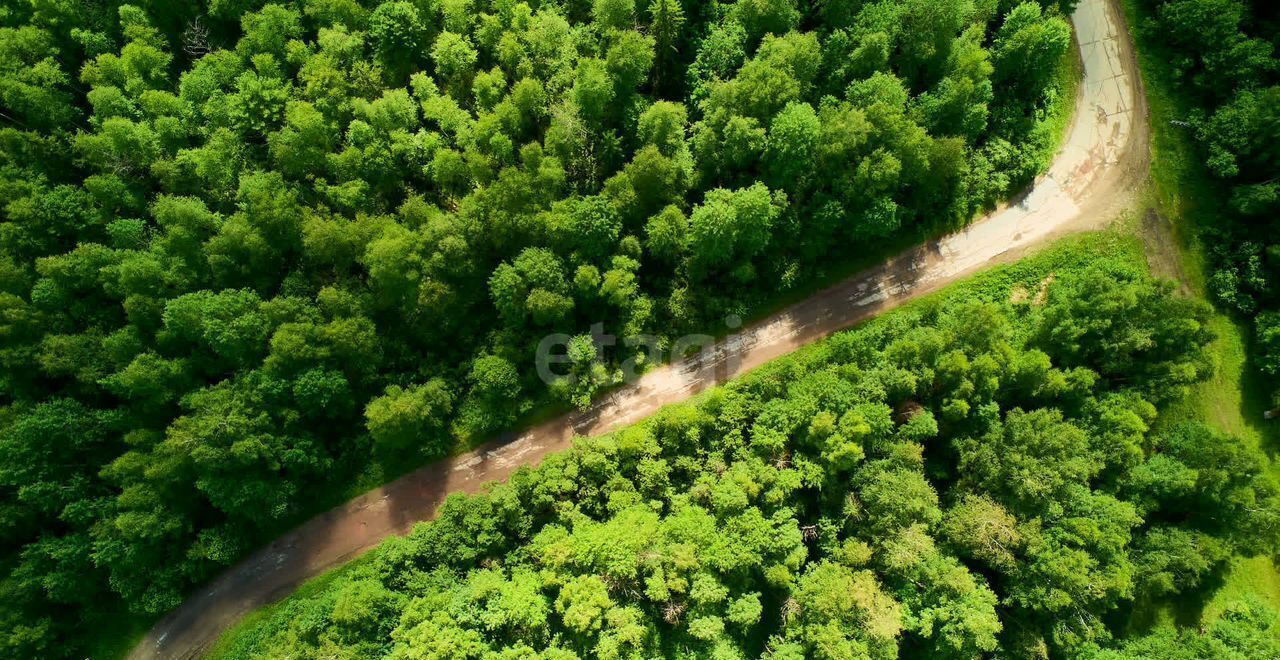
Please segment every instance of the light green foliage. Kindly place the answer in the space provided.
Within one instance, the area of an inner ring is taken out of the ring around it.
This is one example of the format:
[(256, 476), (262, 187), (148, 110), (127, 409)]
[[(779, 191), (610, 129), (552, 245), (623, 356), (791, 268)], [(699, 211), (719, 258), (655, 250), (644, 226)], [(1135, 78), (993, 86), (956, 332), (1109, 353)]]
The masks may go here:
[(370, 434), (377, 446), (390, 450), (425, 446), (432, 449), (432, 434), (443, 428), (452, 406), (452, 398), (443, 381), (437, 379), (421, 385), (404, 388), (394, 385), (389, 387), (383, 395), (370, 401), (365, 410), (366, 423)]
[(1040, 5), (1030, 2), (1024, 2), (1009, 12), (997, 33), (992, 48), (992, 56), (996, 79), (1007, 84), (1027, 86), (1038, 89), (1052, 75), (1057, 63), (1070, 46), (1070, 28), (1066, 21), (1057, 16), (1043, 14)]
[(749, 188), (735, 191), (719, 189), (709, 192), (704, 203), (693, 210), (690, 217), (690, 247), (697, 273), (749, 260), (763, 250), (767, 242), (770, 229), (780, 210), (780, 198), (775, 198), (764, 185), (757, 184)]
[(466, 77), (473, 73), (478, 56), (477, 52), (464, 36), (449, 32), (442, 32), (431, 47), (431, 57), (441, 77), (450, 84), (451, 89), (466, 82)]
[(602, 29), (609, 30), (621, 30), (631, 28), (634, 24), (634, 20), (636, 8), (634, 0), (594, 0), (591, 4), (591, 12), (594, 23)]
[(687, 127), (687, 110), (682, 104), (660, 101), (649, 107), (639, 118), (637, 136), (644, 144), (655, 146), (664, 156), (673, 157), (682, 151), (685, 145), (685, 134)]
[(369, 17), (369, 32), (375, 46), (388, 60), (400, 57), (412, 57), (418, 51), (426, 47), (426, 26), (418, 10), (412, 3), (399, 1), (380, 3)]

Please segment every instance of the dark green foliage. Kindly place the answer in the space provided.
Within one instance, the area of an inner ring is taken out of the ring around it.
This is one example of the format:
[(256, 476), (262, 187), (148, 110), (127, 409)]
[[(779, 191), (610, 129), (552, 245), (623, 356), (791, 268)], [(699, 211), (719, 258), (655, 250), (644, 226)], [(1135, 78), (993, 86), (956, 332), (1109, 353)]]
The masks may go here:
[[(1103, 378), (1120, 379), (1139, 387), (1150, 400), (1159, 402), (1180, 396), (1187, 385), (1204, 379), (1212, 368), (1207, 358), (1187, 348), (1207, 341), (1212, 336), (1206, 325), (1210, 311), (1207, 305), (1194, 299), (1169, 295), (1173, 285), (1169, 283), (1153, 286), (1122, 272), (1101, 271), (1076, 283), (1058, 287), (1048, 302), (1045, 312), (1047, 320), (1037, 338), (1038, 345), (1059, 363), (1067, 366), (1092, 365)], [(1071, 290), (1075, 287), (1087, 287), (1091, 290)]]
[(1154, 14), (1146, 26), (1169, 49), (1171, 70), (1192, 113), (1185, 119), (1198, 143), (1207, 174), (1223, 183), (1221, 199), (1203, 203), (1209, 215), (1202, 227), (1213, 270), (1209, 285), (1216, 297), (1229, 310), (1256, 321), (1259, 345), (1253, 360), (1262, 373), (1273, 374), (1276, 351), (1268, 341), (1273, 316), (1280, 307), (1280, 149), (1280, 58), (1275, 51), (1277, 28), (1275, 12), (1269, 4), (1244, 0), (1167, 0), (1151, 3)]
[[(1068, 366), (1040, 351), (1039, 338), (1065, 323), (1107, 325), (1171, 340), (1167, 351), (1128, 352), (1126, 369), (1161, 373), (1164, 363), (1199, 364), (1208, 336), (1187, 325), (1161, 331), (1162, 316), (1111, 303), (1113, 278), (1123, 276), (1122, 293), (1158, 310), (1182, 304), (1165, 286), (1118, 268), (1058, 272), (1046, 307), (1009, 302), (1003, 287), (983, 288), (984, 302), (953, 293), (943, 304), (891, 315), (759, 369), (691, 403), (668, 408), (642, 424), (578, 444), (484, 495), (452, 498), (436, 521), (419, 525), (406, 539), (394, 539), (316, 593), (292, 598), (235, 636), (223, 650), (229, 657), (356, 652), (391, 658), (494, 657), (536, 653), (538, 657), (970, 658), (1037, 648), (1053, 657), (1167, 657), (1155, 650), (1182, 637), (1152, 636), (1112, 649), (1108, 615), (1140, 599), (1194, 590), (1238, 553), (1271, 553), (1280, 547), (1280, 492), (1257, 449), (1197, 425), (1148, 433), (1154, 410), (1144, 399), (1165, 397), (1166, 383), (1104, 376), (1115, 367), (1105, 352), (1071, 352)], [(1189, 657), (1270, 657), (1275, 613), (1253, 604), (1230, 611), (1211, 633), (1177, 652)], [(343, 603), (355, 594), (377, 594), (378, 610), (356, 630)], [(1117, 467), (1111, 460), (1121, 439), (1136, 443), (1133, 459)], [(1115, 430), (1125, 409), (1138, 416), (1128, 438)], [(1081, 337), (1081, 345), (1111, 340)]]
[(1280, 377), (1280, 312), (1268, 312), (1261, 314), (1257, 320), (1257, 345), (1259, 349), (1259, 364), (1262, 371), (1273, 376)]

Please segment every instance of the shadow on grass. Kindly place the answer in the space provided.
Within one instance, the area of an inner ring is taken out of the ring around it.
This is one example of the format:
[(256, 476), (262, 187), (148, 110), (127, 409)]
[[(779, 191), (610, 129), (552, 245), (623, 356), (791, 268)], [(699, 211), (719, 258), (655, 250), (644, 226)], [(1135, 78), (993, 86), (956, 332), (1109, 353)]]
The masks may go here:
[[(1271, 459), (1273, 472), (1280, 475), (1280, 419), (1266, 420), (1265, 413), (1272, 408), (1270, 393), (1277, 384), (1246, 362), (1238, 378), (1240, 390), (1242, 394), (1241, 411), (1246, 426), (1256, 433), (1261, 448)], [(1256, 355), (1256, 338), (1252, 332), (1246, 332), (1246, 355)], [(1245, 329), (1249, 325), (1244, 323)]]
[(1199, 627), (1206, 608), (1226, 582), (1231, 567), (1230, 563), (1206, 577), (1204, 583), (1197, 589), (1174, 596), (1135, 602), (1130, 611), (1121, 610), (1116, 612), (1115, 617), (1116, 629), (1124, 636), (1142, 636), (1163, 625), (1172, 624), (1182, 627)]

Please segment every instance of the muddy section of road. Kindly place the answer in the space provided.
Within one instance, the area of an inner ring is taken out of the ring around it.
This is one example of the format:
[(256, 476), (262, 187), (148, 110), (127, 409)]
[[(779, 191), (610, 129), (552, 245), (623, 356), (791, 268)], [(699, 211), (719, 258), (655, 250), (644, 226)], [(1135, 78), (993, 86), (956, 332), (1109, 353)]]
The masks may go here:
[(505, 479), (518, 467), (537, 464), (546, 454), (567, 449), (575, 436), (603, 434), (643, 419), (665, 405), (677, 402), (780, 356), (918, 296), (926, 294), (992, 263), (1014, 259), (1030, 248), (1062, 234), (1097, 227), (1131, 202), (1133, 190), (1145, 180), (1147, 159), (1146, 118), (1134, 54), (1122, 16), (1112, 0), (1083, 0), (1072, 17), (1084, 70), (1071, 128), (1049, 171), (1019, 198), (960, 232), (926, 243), (816, 294), (725, 339), (704, 354), (657, 369), (606, 397), (585, 412), (566, 415), (452, 458), (433, 463), (317, 517), (266, 546), (191, 595), (179, 608), (154, 626), (129, 656), (135, 660), (194, 657), (209, 647), (219, 634), (249, 611), (283, 597), (307, 579), (362, 554), (388, 536), (406, 533), (415, 523), (433, 518), (447, 494), (481, 492), (487, 483)]

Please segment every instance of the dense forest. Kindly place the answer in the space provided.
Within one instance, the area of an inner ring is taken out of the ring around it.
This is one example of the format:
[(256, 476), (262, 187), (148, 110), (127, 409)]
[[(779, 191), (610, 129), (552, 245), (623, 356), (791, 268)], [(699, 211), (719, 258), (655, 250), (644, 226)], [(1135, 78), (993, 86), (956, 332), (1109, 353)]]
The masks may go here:
[(1280, 12), (1276, 3), (1259, 0), (1144, 0), (1154, 14), (1143, 27), (1171, 56), (1171, 70), (1192, 110), (1182, 121), (1194, 135), (1215, 190), (1205, 192), (1220, 195), (1222, 204), (1215, 207), (1212, 199), (1202, 200), (1210, 217), (1201, 222), (1214, 271), (1211, 280), (1212, 291), (1226, 308), (1252, 321), (1256, 329), (1255, 363), (1274, 385), (1273, 407), (1280, 408), (1280, 59), (1275, 50), (1280, 37)]
[[(388, 466), (415, 464), (505, 428), (540, 405), (582, 405), (618, 378), (614, 366), (632, 355), (578, 350), (566, 376), (544, 386), (528, 367), (538, 339), (552, 333), (579, 335), (598, 322), (615, 334), (668, 336), (715, 327), (726, 314), (748, 315), (778, 295), (811, 284), (851, 258), (874, 256), (902, 238), (956, 226), (1030, 180), (1050, 155), (1070, 32), (1059, 3), (998, 0), (741, 0), (733, 3), (668, 0), (512, 0), (119, 2), (115, 0), (44, 0), (0, 5), (0, 573), (0, 656), (77, 656), (77, 639), (117, 609), (152, 617), (175, 606), (185, 592), (319, 505), (322, 496)], [(831, 563), (835, 579), (869, 580), (847, 564)], [(748, 622), (753, 600), (747, 597), (734, 617)], [(573, 588), (596, 598), (598, 581)], [(717, 639), (709, 618), (699, 634)]]
[(1113, 633), (1131, 607), (1211, 585), (1233, 555), (1280, 552), (1280, 487), (1257, 447), (1195, 423), (1152, 428), (1158, 409), (1207, 376), (1207, 304), (1171, 295), (1172, 288), (1105, 256), (1099, 265), (1058, 269), (1042, 295), (988, 282), (847, 331), (628, 429), (580, 443), (482, 496), (452, 496), (439, 519), (386, 542), (363, 561), (282, 604), (218, 648), (216, 658), (296, 657), (428, 659), (483, 658), (770, 658), (776, 660), (880, 658), (1076, 658), (1096, 660), (1269, 658), (1280, 656), (1280, 629), (1274, 609), (1244, 599), (1202, 631), (1167, 629), (1117, 640)]

